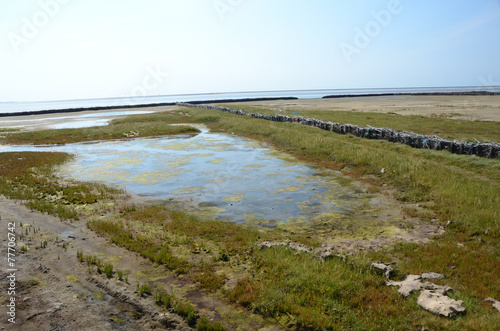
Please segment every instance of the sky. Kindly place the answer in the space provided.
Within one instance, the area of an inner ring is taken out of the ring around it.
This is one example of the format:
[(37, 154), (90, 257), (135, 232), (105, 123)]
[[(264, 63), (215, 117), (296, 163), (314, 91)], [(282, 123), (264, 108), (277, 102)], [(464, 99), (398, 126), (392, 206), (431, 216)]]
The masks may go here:
[(500, 0), (348, 0), (25, 0), (0, 0), (0, 102), (57, 100), (225, 92), (323, 89), (464, 86), (500, 85)]

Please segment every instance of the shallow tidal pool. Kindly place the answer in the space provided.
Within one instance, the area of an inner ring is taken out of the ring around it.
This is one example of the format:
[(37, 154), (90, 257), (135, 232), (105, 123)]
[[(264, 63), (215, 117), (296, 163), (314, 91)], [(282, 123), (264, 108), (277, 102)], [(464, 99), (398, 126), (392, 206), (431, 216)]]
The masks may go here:
[(280, 223), (300, 223), (327, 215), (355, 214), (358, 210), (375, 208), (369, 204), (370, 196), (346, 180), (338, 173), (309, 166), (260, 143), (237, 136), (210, 132), (203, 126), (198, 126), (202, 133), (195, 135), (172, 136), (70, 144), (63, 146), (39, 147), (8, 147), (1, 151), (60, 151), (76, 154), (76, 158), (60, 168), (59, 173), (64, 177), (84, 181), (97, 181), (119, 186), (139, 196), (152, 200), (181, 202), (202, 215), (228, 219), (238, 223), (247, 222), (273, 227)]

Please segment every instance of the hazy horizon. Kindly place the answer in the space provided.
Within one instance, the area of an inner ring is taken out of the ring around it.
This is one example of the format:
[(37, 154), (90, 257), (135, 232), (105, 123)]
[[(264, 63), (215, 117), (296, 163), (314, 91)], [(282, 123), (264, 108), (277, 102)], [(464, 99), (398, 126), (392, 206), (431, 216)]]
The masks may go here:
[[(470, 91), (463, 89), (471, 88), (470, 92), (479, 91), (493, 92), (497, 93), (500, 92), (500, 85), (492, 85), (490, 86), (480, 85), (478, 86), (426, 86), (404, 87), (390, 87), (368, 88), (349, 88), (327, 89), (293, 90), (256, 91), (231, 91), (211, 92), (170, 94), (158, 95), (151, 95), (132, 97), (134, 99), (140, 98), (157, 97), (193, 96), (206, 95), (215, 95), (228, 94), (235, 95), (242, 94), (263, 93), (296, 92), (319, 91), (353, 91), (360, 90), (358, 91), (377, 90), (402, 90), (425, 89), (457, 89), (456, 92)], [(36, 100), (27, 101), (23, 100), (0, 101), (0, 103), (28, 103), (57, 102), (102, 99), (104, 100), (111, 99), (132, 98), (129, 96), (110, 96), (106, 97), (73, 99)], [(461, 89), (463, 91), (457, 91)]]
[(401, 0), (335, 2), (324, 0), (311, 1), (217, 0), (170, 0), (126, 1), (68, 0), (16, 1), (0, 0), (0, 73), (0, 102), (24, 102), (197, 94), (308, 90), (441, 87), (485, 87), (500, 84), (500, 45), (494, 42), (500, 35), (500, 0), (490, 0), (474, 3), (465, 0), (441, 2)]

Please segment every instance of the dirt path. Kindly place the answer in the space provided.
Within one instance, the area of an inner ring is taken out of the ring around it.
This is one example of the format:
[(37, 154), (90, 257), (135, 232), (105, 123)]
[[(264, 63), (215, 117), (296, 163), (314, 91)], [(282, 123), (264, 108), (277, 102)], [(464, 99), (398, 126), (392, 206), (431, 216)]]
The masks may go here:
[[(17, 251), (24, 245), (29, 244), (30, 248), (27, 252), (20, 254), (15, 260), (16, 290), (15, 300), (16, 306), (15, 325), (8, 321), (9, 316), (5, 314), (10, 298), (8, 291), (9, 286), (6, 257), (0, 271), (0, 302), (2, 309), (0, 329), (37, 330), (144, 330), (153, 329), (184, 330), (192, 329), (181, 317), (156, 306), (151, 296), (139, 297), (135, 292), (137, 282), (154, 284), (158, 288), (162, 283), (167, 292), (186, 297), (205, 315), (214, 320), (238, 315), (234, 325), (229, 325), (227, 329), (235, 329), (239, 327), (244, 330), (262, 329), (268, 324), (259, 317), (227, 306), (219, 299), (203, 294), (189, 280), (177, 277), (161, 266), (156, 266), (144, 259), (97, 236), (87, 228), (83, 221), (73, 223), (61, 222), (58, 218), (31, 211), (18, 202), (0, 197), (0, 207), (2, 243), (2, 251), (6, 255), (8, 244), (8, 222), (16, 222)], [(128, 283), (119, 281), (116, 276), (109, 280), (103, 275), (98, 275), (95, 271), (90, 275), (87, 265), (80, 264), (77, 258), (77, 251), (82, 251), (87, 255), (93, 254), (112, 262), (116, 268), (129, 275)], [(28, 236), (21, 240), (20, 235), (28, 230)], [(42, 249), (43, 241), (47, 241), (47, 246)]]

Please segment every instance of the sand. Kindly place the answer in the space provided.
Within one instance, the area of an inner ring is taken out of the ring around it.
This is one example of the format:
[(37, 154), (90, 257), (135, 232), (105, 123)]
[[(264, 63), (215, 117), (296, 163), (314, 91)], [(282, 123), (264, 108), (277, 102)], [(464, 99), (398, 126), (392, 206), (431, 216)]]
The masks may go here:
[[(332, 99), (315, 99), (281, 100), (232, 103), (231, 107), (235, 108), (239, 105), (249, 105), (265, 107), (278, 110), (303, 110), (307, 109), (314, 110), (334, 110), (366, 112), (391, 113), (403, 115), (418, 115), (431, 117), (447, 118), (474, 121), (489, 121), (500, 122), (500, 95), (494, 96), (392, 96), (370, 97), (356, 97)], [(133, 108), (101, 111), (84, 111), (76, 113), (65, 113), (4, 117), (0, 118), (0, 128), (18, 128), (24, 130), (36, 130), (49, 128), (66, 123), (72, 124), (83, 121), (96, 121), (111, 120), (131, 113), (135, 111), (171, 111), (179, 108), (175, 106), (161, 106), (159, 107)], [(103, 116), (104, 114), (118, 112), (122, 115)]]
[(74, 125), (81, 124), (83, 121), (88, 122), (92, 122), (103, 125), (103, 121), (110, 121), (117, 118), (141, 112), (141, 113), (150, 112), (169, 111), (177, 109), (179, 108), (176, 106), (163, 106), (159, 107), (145, 107), (137, 108), (115, 109), (96, 111), (65, 112), (49, 114), (14, 116), (0, 117), (0, 128), (15, 128), (28, 131), (47, 129), (53, 128), (53, 126), (61, 126), (66, 125), (71, 128)]
[[(311, 99), (246, 102), (241, 104), (267, 107), (272, 109), (281, 110), (325, 110), (394, 113), (402, 115), (418, 115), (430, 117), (437, 117), (476, 121), (489, 121), (500, 122), (500, 95), (493, 96), (392, 96), (370, 97), (356, 97), (332, 99)], [(240, 103), (233, 103), (231, 107), (235, 107)]]

